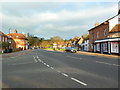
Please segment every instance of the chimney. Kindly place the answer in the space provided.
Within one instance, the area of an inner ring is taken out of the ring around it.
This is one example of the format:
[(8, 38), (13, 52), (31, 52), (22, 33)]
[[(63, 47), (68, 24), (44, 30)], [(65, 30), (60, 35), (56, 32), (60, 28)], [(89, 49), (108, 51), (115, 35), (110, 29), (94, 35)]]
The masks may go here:
[(96, 21), (95, 26), (98, 26), (100, 24), (97, 22)]
[(26, 37), (26, 34), (23, 35)]
[(14, 33), (17, 33), (17, 30), (15, 28)]

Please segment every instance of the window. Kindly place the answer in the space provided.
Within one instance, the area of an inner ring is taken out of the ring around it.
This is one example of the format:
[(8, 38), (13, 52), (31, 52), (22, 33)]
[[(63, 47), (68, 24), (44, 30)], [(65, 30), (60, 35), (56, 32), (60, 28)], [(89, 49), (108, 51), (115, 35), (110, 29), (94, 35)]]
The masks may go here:
[(106, 29), (104, 29), (104, 36), (106, 36)]
[(99, 32), (97, 32), (97, 38), (99, 38)]
[(92, 34), (92, 39), (94, 39), (94, 34)]
[(16, 36), (17, 38), (19, 37), (17, 36)]

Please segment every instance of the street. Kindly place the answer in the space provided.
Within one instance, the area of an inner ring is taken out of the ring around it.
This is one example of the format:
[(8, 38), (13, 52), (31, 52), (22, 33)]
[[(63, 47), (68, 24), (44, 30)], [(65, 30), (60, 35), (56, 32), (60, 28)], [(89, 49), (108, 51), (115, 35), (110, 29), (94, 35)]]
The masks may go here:
[(3, 54), (2, 63), (2, 82), (3, 88), (118, 88), (118, 69), (120, 65), (118, 65), (118, 59), (113, 59), (103, 57), (95, 56), (83, 55), (74, 53), (70, 53), (53, 51), (49, 51), (38, 49), (34, 49), (36, 50), (26, 51), (19, 52), (17, 56), (17, 54), (13, 56), (6, 57), (5, 58)]

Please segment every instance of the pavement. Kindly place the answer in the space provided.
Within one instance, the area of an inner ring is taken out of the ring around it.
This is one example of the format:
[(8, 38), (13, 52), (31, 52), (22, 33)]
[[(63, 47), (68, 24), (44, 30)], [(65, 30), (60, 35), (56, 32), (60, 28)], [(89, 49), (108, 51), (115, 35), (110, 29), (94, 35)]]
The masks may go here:
[(77, 51), (77, 54), (83, 54), (93, 56), (97, 56), (110, 58), (115, 58), (120, 59), (120, 56), (116, 55), (111, 55), (98, 53), (89, 52), (81, 51)]
[[(82, 51), (78, 51), (75, 53), (80, 54), (93, 56), (97, 56), (109, 58), (115, 58), (120, 59), (120, 56), (116, 55), (111, 55), (98, 53), (90, 52)], [(47, 50), (50, 51), (55, 51), (53, 50)], [(63, 51), (57, 51), (60, 52), (65, 52)]]
[(13, 56), (12, 52), (11, 55), (7, 54), (6, 53), (4, 57), (3, 55), (2, 64), (2, 87), (5, 88), (118, 88), (118, 69), (120, 65), (118, 63), (118, 59), (114, 58), (107, 58), (98, 56), (94, 56), (83, 54), (68, 53), (64, 52), (53, 51), (49, 51), (36, 49), (37, 50), (27, 50), (19, 52), (15, 52)]

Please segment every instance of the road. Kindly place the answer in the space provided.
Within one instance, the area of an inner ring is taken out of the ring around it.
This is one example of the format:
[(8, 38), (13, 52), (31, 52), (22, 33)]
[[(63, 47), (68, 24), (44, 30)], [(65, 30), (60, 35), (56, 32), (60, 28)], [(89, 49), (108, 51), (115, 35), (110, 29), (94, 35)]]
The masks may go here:
[(119, 66), (118, 63), (118, 59), (112, 59), (103, 57), (95, 56), (83, 55), (72, 53), (61, 52), (53, 51), (39, 50), (35, 49), (37, 50), (25, 51), (20, 52), (17, 54), (12, 56), (4, 57), (3, 56), (2, 63), (2, 71), (3, 69), (2, 76), (2, 82), (3, 88), (118, 88), (118, 70)]

